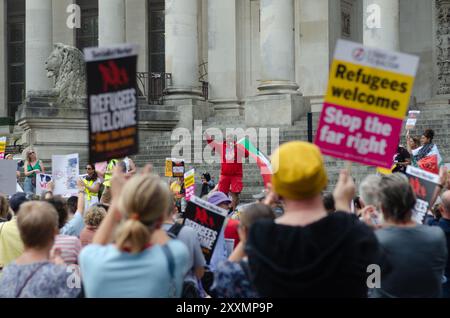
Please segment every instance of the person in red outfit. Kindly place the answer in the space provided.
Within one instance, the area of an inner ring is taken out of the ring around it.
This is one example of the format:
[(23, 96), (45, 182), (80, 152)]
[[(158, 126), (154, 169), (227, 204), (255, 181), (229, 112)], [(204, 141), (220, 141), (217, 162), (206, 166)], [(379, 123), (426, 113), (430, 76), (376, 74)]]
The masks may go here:
[(243, 189), (243, 184), (242, 180), (243, 176), (243, 171), (242, 164), (243, 160), (249, 156), (248, 151), (243, 148), (238, 148), (236, 142), (236, 137), (233, 135), (227, 135), (226, 139), (227, 140), (221, 143), (214, 141), (212, 137), (206, 134), (206, 138), (207, 142), (214, 150), (220, 154), (221, 158), (221, 172), (218, 184), (218, 190), (226, 194), (230, 193), (232, 200), (231, 206), (234, 211), (239, 201), (239, 195)]

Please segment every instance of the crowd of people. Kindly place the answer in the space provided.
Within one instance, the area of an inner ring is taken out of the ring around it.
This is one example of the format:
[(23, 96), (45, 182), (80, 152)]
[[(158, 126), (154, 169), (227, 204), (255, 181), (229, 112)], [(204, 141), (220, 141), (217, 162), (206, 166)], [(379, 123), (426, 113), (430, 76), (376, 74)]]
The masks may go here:
[[(412, 220), (416, 197), (403, 168), (410, 163), (421, 167), (420, 162), (437, 152), (432, 131), (427, 130), (421, 138), (421, 145), (408, 136), (408, 146), (396, 156), (393, 174), (367, 176), (357, 187), (349, 170), (343, 169), (333, 190), (327, 193), (328, 177), (321, 152), (315, 145), (297, 140), (283, 144), (272, 155), (273, 176), (266, 190), (254, 196), (254, 202), (239, 206), (239, 193), (242, 189), (242, 165), (223, 164), (217, 186), (208, 172), (203, 173), (200, 196), (208, 202), (229, 212), (209, 261), (205, 257), (197, 232), (192, 228), (183, 224), (183, 211), (180, 202), (183, 198), (183, 179), (176, 179), (171, 183), (154, 173), (150, 164), (138, 172), (131, 159), (114, 159), (102, 165), (86, 164), (86, 177), (78, 181), (78, 195), (66, 199), (54, 195), (52, 187), (39, 198), (22, 193), (0, 198), (0, 297), (172, 297), (205, 298), (312, 297), (437, 297), (449, 297), (450, 182), (445, 168), (440, 169), (435, 201), (439, 203), (431, 218), (421, 225)], [(33, 191), (32, 175), (46, 170), (34, 151), (28, 151), (25, 166), (25, 192)], [(228, 146), (236, 142), (228, 137), (226, 142), (215, 145), (225, 159), (237, 158), (238, 154)]]

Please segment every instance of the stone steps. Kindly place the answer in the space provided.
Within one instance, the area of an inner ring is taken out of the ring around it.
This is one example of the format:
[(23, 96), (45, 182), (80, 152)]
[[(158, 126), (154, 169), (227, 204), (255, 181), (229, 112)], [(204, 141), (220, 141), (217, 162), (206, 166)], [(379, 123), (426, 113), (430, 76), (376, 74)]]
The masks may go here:
[[(411, 131), (411, 135), (420, 135), (427, 127), (435, 130), (435, 140), (445, 161), (450, 158), (450, 106), (435, 106), (415, 105), (421, 113), (415, 129)], [(143, 141), (141, 145), (141, 153), (134, 158), (138, 166), (142, 166), (149, 161), (153, 163), (156, 171), (163, 175), (165, 158), (170, 157), (172, 147), (179, 141), (172, 141), (170, 132), (154, 133), (150, 139)], [(263, 184), (258, 167), (251, 163), (244, 163), (244, 189), (241, 195), (241, 201), (246, 202), (252, 200), (252, 195), (259, 192), (263, 188)], [(289, 127), (279, 127), (279, 138), (280, 144), (292, 140), (307, 140), (308, 135), (307, 117), (305, 116)], [(246, 130), (243, 117), (213, 117), (202, 123), (203, 131), (208, 128), (213, 127), (221, 129), (241, 127)], [(345, 161), (325, 156), (325, 163), (329, 179), (328, 191), (332, 191), (337, 181), (339, 171), (345, 167)], [(220, 164), (216, 163), (211, 164), (187, 163), (187, 167), (194, 167), (199, 179), (201, 173), (208, 171), (212, 176), (217, 183), (220, 173)], [(365, 166), (354, 163), (352, 167), (352, 174), (357, 184), (367, 175), (376, 171), (374, 167)], [(192, 159), (194, 159), (194, 151), (203, 151), (207, 145), (203, 140), (201, 148), (192, 144), (190, 148)], [(313, 113), (313, 139), (315, 136), (319, 117), (321, 113)], [(271, 146), (270, 129), (268, 129), (267, 148)], [(405, 132), (402, 132), (402, 140), (403, 144)]]

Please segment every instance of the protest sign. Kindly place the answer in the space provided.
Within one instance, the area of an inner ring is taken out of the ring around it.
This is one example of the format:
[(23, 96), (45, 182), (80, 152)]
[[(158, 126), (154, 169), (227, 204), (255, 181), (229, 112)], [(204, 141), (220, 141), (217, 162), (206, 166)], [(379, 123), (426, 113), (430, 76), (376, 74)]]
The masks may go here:
[(184, 160), (182, 159), (170, 158), (166, 158), (165, 167), (165, 176), (168, 177), (184, 177), (185, 169), (184, 164)]
[(6, 144), (6, 137), (0, 137), (0, 159), (4, 159), (5, 158)]
[(368, 165), (386, 168), (390, 168), (392, 164), (392, 159), (397, 149), (404, 117), (406, 113), (418, 63), (418, 57), (406, 54), (366, 47), (360, 44), (343, 40), (338, 40), (330, 72), (328, 86), (315, 140), (315, 144), (319, 146), (323, 154)]
[(184, 215), (184, 226), (188, 226), (194, 229), (197, 233), (203, 253), (208, 264), (210, 261), (219, 236), (222, 231), (227, 214), (227, 211), (199, 198), (193, 195), (188, 203)]
[(189, 201), (191, 197), (195, 195), (195, 169), (191, 169), (184, 174), (184, 181), (185, 193), (185, 197), (186, 201)]
[(71, 154), (67, 155), (52, 155), (52, 177), (54, 181), (55, 186), (54, 193), (56, 195), (60, 195), (64, 197), (69, 197), (78, 193), (77, 182), (79, 175), (79, 158), (78, 154)]
[(408, 117), (406, 123), (406, 127), (404, 127), (408, 130), (414, 129), (415, 126), (417, 121), (417, 119), (418, 115), (419, 117), (420, 111), (409, 111), (408, 113)]
[(51, 180), (52, 182), (52, 176), (49, 174), (45, 174), (39, 173), (41, 174), (36, 174), (36, 189), (35, 191), (36, 195), (41, 195), (44, 191), (48, 191), (49, 190), (48, 185)]
[(173, 175), (172, 166), (172, 162), (171, 158), (166, 158), (165, 163), (165, 176), (168, 177), (172, 177)]
[(137, 54), (138, 50), (137, 46), (131, 45), (120, 45), (111, 47), (95, 48), (88, 48), (84, 50), (87, 68), (88, 119), (89, 123), (89, 156), (90, 162), (100, 162), (115, 158), (121, 158), (138, 153), (138, 124), (136, 77)]
[(416, 204), (413, 210), (413, 220), (419, 223), (423, 223), (424, 218), (426, 214), (432, 199), (437, 186), (439, 183), (439, 175), (431, 173), (421, 169), (419, 169), (409, 165), (406, 170), (406, 173), (409, 179), (411, 185), (416, 196)]
[(97, 172), (100, 182), (103, 182), (103, 179), (107, 169), (107, 166), (108, 162), (106, 161), (102, 162), (95, 163), (95, 171)]
[(388, 169), (380, 167), (379, 168), (378, 166), (376, 170), (378, 174), (387, 175), (392, 174), (392, 169), (395, 167), (392, 167)]
[(16, 193), (17, 187), (16, 164), (15, 160), (0, 160), (0, 193), (6, 195), (12, 195)]

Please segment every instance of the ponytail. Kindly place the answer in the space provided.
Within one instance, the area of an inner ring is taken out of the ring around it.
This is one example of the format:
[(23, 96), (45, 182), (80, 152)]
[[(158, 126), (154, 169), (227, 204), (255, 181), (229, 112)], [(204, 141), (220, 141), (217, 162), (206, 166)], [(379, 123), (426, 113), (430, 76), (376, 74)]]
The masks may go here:
[(119, 198), (119, 208), (126, 213), (128, 218), (121, 227), (116, 236), (116, 243), (119, 249), (129, 251), (133, 253), (141, 252), (149, 242), (154, 230), (159, 223), (165, 216), (169, 208), (170, 191), (167, 185), (163, 183), (159, 177), (154, 175), (136, 175), (129, 180), (125, 185)]
[(120, 250), (126, 250), (132, 253), (138, 253), (144, 250), (146, 246), (150, 240), (151, 235), (150, 231), (147, 226), (146, 226), (139, 221), (134, 219), (128, 219), (120, 228), (116, 237), (116, 244)]

